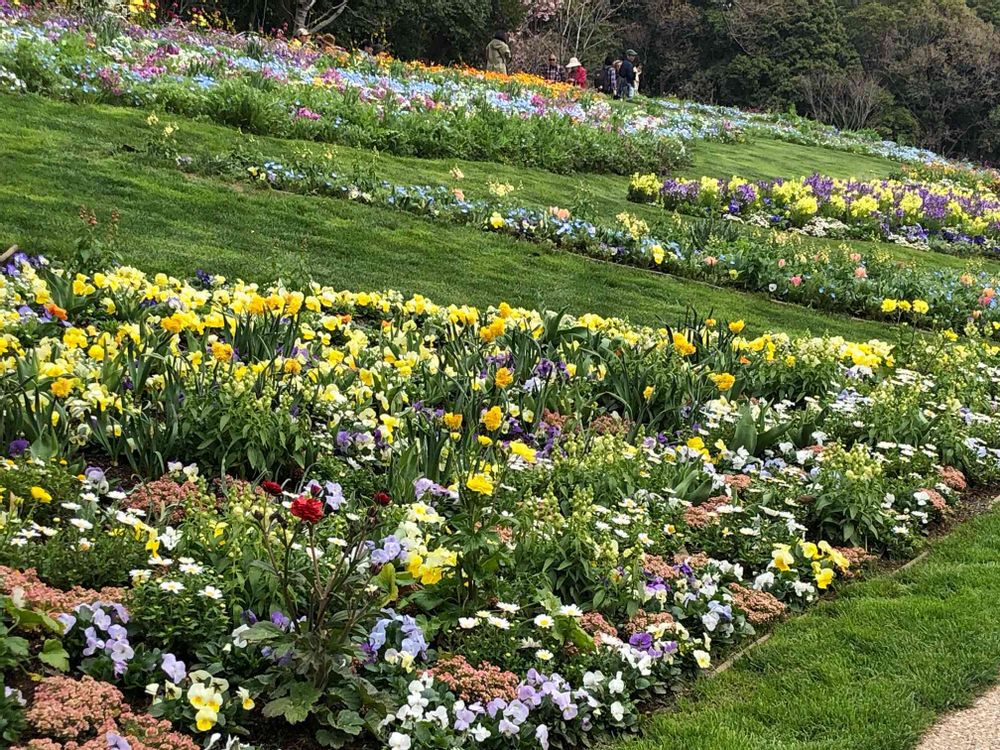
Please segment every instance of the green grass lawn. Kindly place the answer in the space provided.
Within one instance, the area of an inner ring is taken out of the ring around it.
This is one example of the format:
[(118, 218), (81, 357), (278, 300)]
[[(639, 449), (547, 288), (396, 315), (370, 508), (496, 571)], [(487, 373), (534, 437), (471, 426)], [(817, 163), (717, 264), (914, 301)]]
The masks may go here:
[[(690, 306), (722, 318), (744, 318), (757, 328), (836, 333), (853, 339), (893, 338), (898, 331), (891, 326), (825, 315), (796, 306), (778, 305), (764, 297), (721, 290), (651, 272), (607, 264), (462, 227), (443, 226), (401, 213), (325, 198), (246, 189), (209, 179), (191, 178), (174, 169), (149, 167), (119, 149), (122, 144), (141, 144), (149, 129), (141, 112), (112, 108), (81, 108), (30, 97), (0, 96), (0, 241), (59, 256), (69, 250), (79, 232), (78, 208), (85, 204), (106, 217), (113, 208), (121, 212), (120, 240), (127, 261), (145, 269), (189, 276), (198, 268), (264, 282), (278, 275), (310, 276), (340, 288), (396, 289), (423, 293), (440, 302), (484, 305), (500, 302), (620, 315), (645, 324), (676, 323)], [(185, 122), (187, 137), (223, 150), (231, 148), (238, 136), (226, 129)]]
[(997, 677), (1000, 653), (1000, 513), (994, 511), (960, 527), (933, 546), (930, 556), (897, 575), (877, 577), (848, 587), (834, 599), (778, 626), (770, 640), (750, 652), (727, 672), (697, 684), (693, 695), (648, 720), (642, 738), (616, 744), (615, 750), (910, 750), (939, 713), (969, 704), (974, 695)]
[[(329, 153), (331, 169), (346, 172), (362, 168), (400, 184), (443, 184), (462, 188), (470, 198), (487, 198), (489, 181), (505, 182), (516, 186), (512, 200), (526, 206), (543, 207), (554, 205), (573, 208), (585, 206), (607, 224), (622, 210), (640, 216), (655, 228), (658, 222), (667, 222), (674, 216), (655, 206), (627, 202), (628, 178), (615, 175), (558, 175), (548, 172), (488, 163), (408, 158), (331, 145), (238, 135), (233, 129), (183, 118), (163, 117), (163, 121), (179, 124), (176, 140), (182, 151), (222, 155), (239, 145), (257, 150), (271, 158), (285, 161), (307, 153), (316, 160)], [(0, 94), (1, 153), (33, 159), (58, 153), (66, 157), (106, 163), (109, 157), (124, 145), (141, 146), (155, 133), (146, 122), (146, 113), (126, 108), (71, 105), (33, 96), (17, 97)], [(811, 163), (824, 172), (840, 176), (880, 176), (889, 174), (894, 164), (887, 160), (795, 144), (758, 140), (751, 145), (699, 142), (693, 145), (694, 164), (682, 171), (689, 176), (710, 174), (722, 177), (740, 173), (754, 178), (809, 174)], [(853, 242), (864, 253), (882, 246), (901, 260), (920, 265), (964, 269), (971, 263), (968, 259), (885, 244)], [(819, 246), (837, 245), (840, 241), (806, 239), (802, 241)], [(1000, 262), (983, 260), (974, 262), (1000, 271)], [(16, 164), (5, 170), (7, 179), (17, 181)], [(457, 181), (450, 173), (457, 166), (465, 176)], [(699, 221), (684, 216), (683, 221)]]
[(817, 172), (836, 178), (885, 178), (900, 166), (888, 159), (768, 139), (758, 138), (747, 144), (730, 144), (707, 141), (697, 142), (691, 150), (693, 164), (680, 170), (681, 175), (689, 178), (707, 175), (725, 179), (735, 175), (750, 179), (767, 179), (777, 177), (802, 177)]

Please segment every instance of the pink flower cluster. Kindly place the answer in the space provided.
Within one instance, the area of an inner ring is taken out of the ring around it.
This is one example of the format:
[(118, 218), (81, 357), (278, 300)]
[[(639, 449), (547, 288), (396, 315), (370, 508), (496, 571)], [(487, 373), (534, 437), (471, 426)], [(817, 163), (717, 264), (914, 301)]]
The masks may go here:
[(729, 587), (735, 606), (744, 612), (749, 622), (755, 626), (767, 625), (782, 618), (787, 610), (787, 606), (773, 595), (767, 592), (748, 588), (732, 582)]
[(726, 483), (735, 490), (746, 490), (750, 485), (752, 480), (749, 476), (742, 474), (738, 474), (734, 475), (725, 475), (723, 478)]
[(922, 488), (918, 491), (927, 495), (928, 501), (935, 511), (942, 515), (946, 513), (949, 509), (947, 502), (941, 494), (935, 490), (930, 488)]
[(673, 563), (660, 556), (646, 554), (643, 558), (642, 565), (643, 569), (647, 575), (661, 578), (665, 581), (681, 577), (680, 573), (676, 568)]
[(669, 612), (649, 613), (644, 610), (639, 609), (628, 621), (622, 628), (628, 636), (638, 633), (646, 632), (647, 628), (653, 625), (669, 624), (675, 622), (673, 617)]
[(849, 565), (847, 571), (841, 571), (841, 575), (848, 578), (860, 575), (862, 567), (877, 557), (863, 548), (857, 547), (836, 547), (836, 551), (840, 553), (848, 561)]
[[(602, 642), (603, 636), (607, 635), (613, 638), (618, 638), (618, 630), (599, 612), (594, 611), (585, 613), (579, 620), (579, 624), (584, 631), (593, 637), (594, 644), (599, 646)], [(567, 643), (564, 647), (565, 652), (572, 656), (579, 654), (579, 650), (573, 643)]]
[(478, 668), (473, 666), (461, 655), (438, 659), (434, 667), (428, 671), (438, 680), (448, 686), (451, 691), (467, 702), (480, 701), (486, 703), (496, 698), (508, 701), (516, 698), (519, 679), (516, 674), (502, 670), (498, 667), (483, 661)]
[(165, 509), (169, 509), (168, 523), (177, 524), (184, 518), (187, 504), (199, 497), (200, 491), (197, 485), (189, 480), (181, 484), (173, 480), (168, 474), (159, 479), (137, 486), (122, 504), (126, 508), (140, 510), (157, 518)]
[(601, 634), (605, 634), (616, 638), (618, 635), (618, 630), (600, 613), (595, 611), (586, 613), (580, 618), (579, 623), (582, 629), (591, 635), (595, 637), (595, 642), (599, 642)]
[(717, 509), (719, 506), (731, 504), (732, 500), (727, 496), (721, 495), (710, 498), (700, 505), (687, 508), (684, 513), (684, 519), (687, 525), (693, 528), (701, 528), (708, 525), (713, 521), (718, 518)]
[(944, 466), (939, 469), (939, 474), (943, 483), (948, 487), (959, 492), (965, 491), (967, 487), (966, 479), (962, 471), (955, 467), (949, 466)]
[(155, 719), (147, 714), (135, 713), (125, 701), (122, 693), (111, 684), (97, 681), (85, 675), (79, 682), (65, 676), (44, 678), (35, 689), (32, 703), (26, 713), (26, 718), (33, 732), (41, 736), (13, 750), (106, 750), (112, 748), (129, 746), (133, 750), (198, 750), (198, 745), (191, 739), (173, 730), (169, 722)]
[(7, 594), (13, 593), (14, 589), (21, 589), (25, 600), (28, 605), (54, 615), (72, 612), (79, 604), (88, 604), (98, 601), (121, 601), (124, 595), (124, 589), (116, 587), (106, 587), (99, 590), (94, 590), (76, 586), (67, 591), (51, 587), (40, 580), (35, 570), (30, 568), (24, 571), (0, 566), (0, 590)]

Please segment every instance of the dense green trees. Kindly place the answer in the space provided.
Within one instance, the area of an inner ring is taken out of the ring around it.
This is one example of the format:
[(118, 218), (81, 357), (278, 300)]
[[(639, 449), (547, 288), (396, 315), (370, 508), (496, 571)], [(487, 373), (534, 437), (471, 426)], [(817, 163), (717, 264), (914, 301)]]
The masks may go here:
[[(479, 64), (493, 30), (510, 29), (516, 59), (527, 65), (545, 49), (561, 49), (567, 54), (578, 54), (591, 68), (608, 54), (633, 45), (641, 54), (644, 93), (666, 93), (747, 107), (793, 109), (845, 128), (872, 128), (903, 141), (926, 146), (948, 154), (962, 154), (987, 160), (1000, 158), (1000, 0), (348, 0), (326, 29), (347, 45), (373, 39), (400, 57)], [(215, 0), (216, 7), (242, 28), (291, 28), (307, 4), (310, 22), (327, 20), (345, 0)], [(595, 45), (579, 46), (580, 31), (565, 19), (601, 19)]]
[(794, 109), (842, 127), (869, 127), (899, 139), (950, 154), (962, 154), (986, 160), (1000, 158), (1000, 33), (1000, 0), (885, 0), (634, 0), (630, 7), (633, 24), (624, 41), (643, 45), (646, 88), (747, 106)]

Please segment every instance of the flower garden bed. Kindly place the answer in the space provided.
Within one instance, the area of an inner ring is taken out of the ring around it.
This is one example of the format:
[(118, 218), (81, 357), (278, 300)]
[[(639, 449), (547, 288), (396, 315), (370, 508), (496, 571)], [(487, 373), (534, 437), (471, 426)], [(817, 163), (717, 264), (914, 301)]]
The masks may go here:
[(77, 262), (72, 271), (16, 255), (0, 275), (0, 437), (9, 454), (0, 472), (5, 502), (0, 549), (6, 632), (5, 673), (43, 672), (42, 681), (7, 684), (0, 705), (0, 727), (9, 743), (39, 750), (72, 746), (194, 748), (216, 733), (232, 747), (270, 746), (269, 737), (307, 737), (321, 745), (380, 743), (395, 748), (575, 746), (636, 727), (639, 707), (670, 695), (754, 634), (861, 572), (872, 554), (906, 557), (969, 483), (995, 483), (1000, 467), (997, 349), (980, 339), (918, 338), (898, 346), (748, 332), (741, 321), (696, 320), (675, 329), (637, 329), (617, 320), (497, 307), (438, 306), (421, 296), (249, 285), (200, 272), (191, 281)]
[(655, 202), (672, 211), (742, 220), (759, 227), (791, 229), (813, 236), (878, 240), (924, 248), (931, 247), (949, 252), (995, 254), (1000, 233), (1000, 199), (981, 185), (975, 188), (941, 182), (882, 180), (874, 181), (838, 180), (815, 174), (798, 180), (768, 180), (752, 182), (736, 177), (727, 181), (709, 177), (698, 180), (668, 179), (662, 182), (654, 175), (635, 175), (630, 185), (629, 199), (640, 202)]
[[(685, 160), (685, 145), (696, 139), (740, 139), (759, 136), (883, 157), (919, 165), (944, 161), (933, 153), (787, 115), (746, 113), (734, 108), (660, 99), (623, 103), (521, 74), (508, 76), (327, 52), (285, 40), (176, 26), (146, 28), (117, 20), (95, 23), (39, 10), (17, 10), (0, 3), (0, 86), (9, 91), (35, 91), (72, 101), (99, 101), (206, 117), (251, 132), (368, 147), (402, 155), (496, 161), (537, 166), (554, 171), (629, 172), (668, 169)], [(971, 165), (947, 163), (965, 174)]]
[(280, 40), (170, 27), (150, 29), (108, 23), (96, 28), (63, 16), (4, 15), (0, 12), (0, 85), (15, 91), (27, 90), (74, 101), (97, 101), (205, 117), (252, 133), (330, 142), (428, 158), (457, 158), (529, 165), (558, 172), (577, 171), (628, 173), (636, 169), (662, 169), (680, 164), (685, 157), (684, 139), (670, 128), (633, 127), (632, 111), (599, 96), (579, 96), (571, 87), (526, 87), (515, 79), (503, 86), (471, 76), (443, 76), (415, 66), (396, 65), (384, 70), (366, 58), (329, 55)]

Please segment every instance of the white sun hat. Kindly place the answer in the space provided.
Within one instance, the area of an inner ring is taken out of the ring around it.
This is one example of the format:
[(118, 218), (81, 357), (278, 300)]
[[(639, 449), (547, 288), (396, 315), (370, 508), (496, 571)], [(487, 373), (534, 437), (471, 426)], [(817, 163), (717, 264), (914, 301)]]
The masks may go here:
[(568, 68), (581, 67), (581, 64), (577, 57), (573, 56), (569, 61), (565, 67)]

